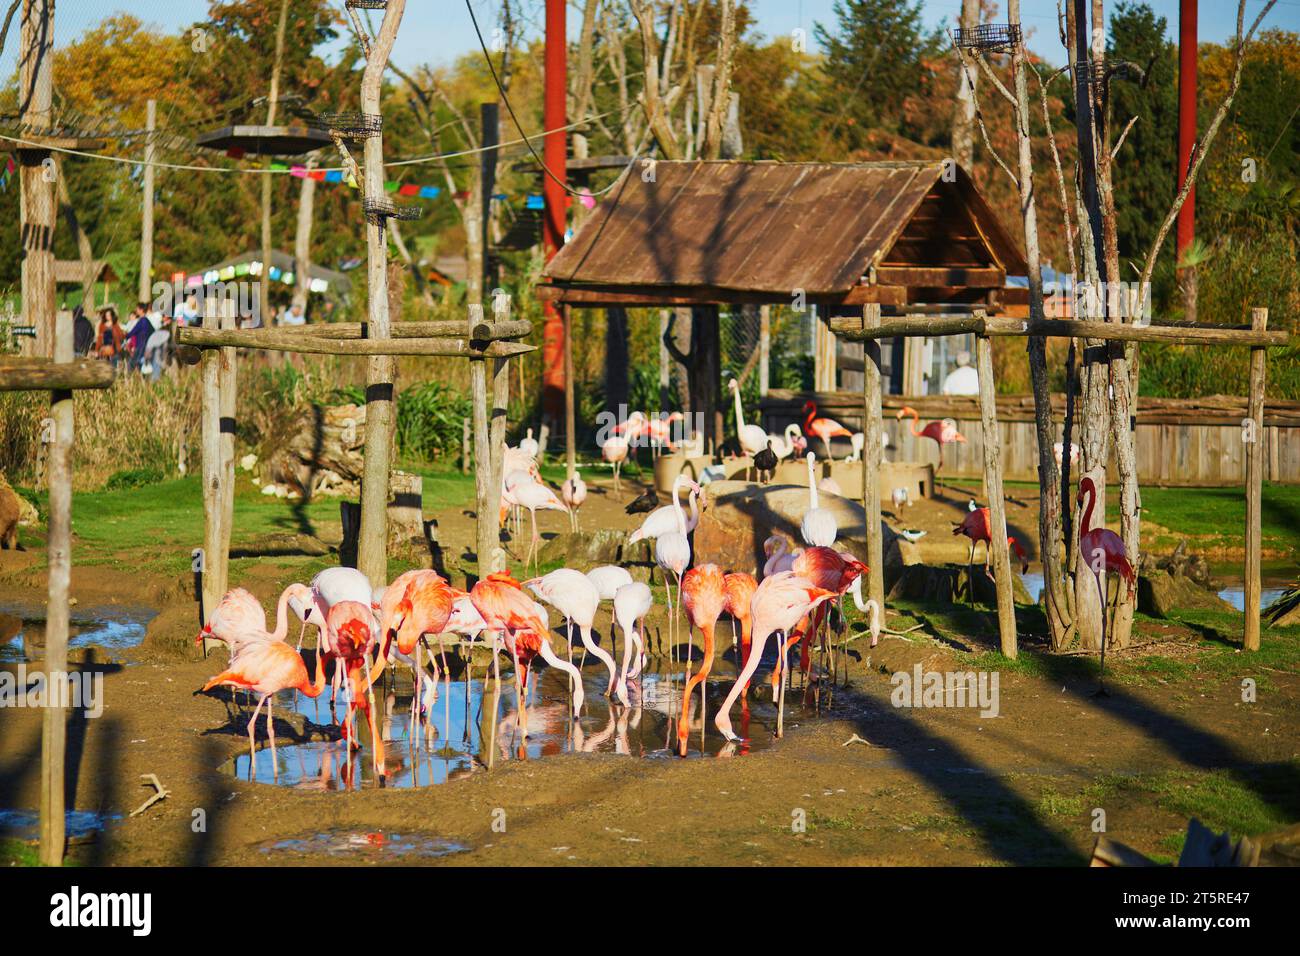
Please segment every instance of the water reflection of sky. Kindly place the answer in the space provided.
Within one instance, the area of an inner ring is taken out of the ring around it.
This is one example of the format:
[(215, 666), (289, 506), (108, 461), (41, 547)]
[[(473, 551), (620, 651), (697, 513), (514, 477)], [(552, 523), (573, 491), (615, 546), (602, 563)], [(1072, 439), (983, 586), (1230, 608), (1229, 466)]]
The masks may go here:
[[(490, 718), (493, 701), (489, 695), (485, 708), (483, 680), (440, 682), (438, 700), (430, 706), (428, 719), (411, 739), (410, 696), (390, 692), (376, 696), (376, 708), (384, 715), (381, 730), (385, 743), (386, 787), (418, 787), (441, 784), (508, 761), (539, 759), (574, 753), (602, 753), (654, 759), (675, 758), (684, 674), (647, 674), (629, 683), (629, 707), (624, 707), (603, 697), (608, 672), (590, 666), (584, 676), (585, 702), (580, 716), (573, 718), (566, 674), (549, 668), (533, 671), (529, 683), (527, 738), (520, 736), (513, 678), (503, 677), (495, 727)], [(347, 758), (343, 741), (315, 741), (289, 745), (280, 734), (277, 750), (278, 780), (268, 746), (257, 750), (254, 781), (304, 789), (335, 790), (374, 784), (372, 750), (363, 722), (357, 718), (362, 747)], [(750, 701), (747, 727), (738, 706), (732, 710), (735, 730), (750, 740), (737, 746), (726, 743), (711, 720), (731, 687), (733, 676), (729, 668), (721, 679), (708, 681), (707, 713), (701, 716), (699, 688), (691, 696), (689, 757), (739, 754), (769, 745), (775, 725), (775, 707), (766, 691), (762, 701)], [(330, 724), (328, 690), (316, 700), (287, 693), (277, 696), (277, 708), (296, 709), (314, 723)], [(249, 754), (245, 751), (223, 767), (239, 779), (249, 779)], [(234, 720), (241, 733), (246, 716)]]
[[(138, 645), (144, 638), (147, 625), (157, 613), (153, 608), (117, 605), (71, 607), (69, 631), (69, 650), (95, 646), (111, 651), (122, 651)], [(43, 655), (46, 609), (42, 604), (12, 604), (0, 604), (0, 662), (19, 662), (39, 660)]]
[[(1229, 603), (1238, 612), (1244, 611), (1244, 586), (1240, 584), (1231, 584), (1218, 590), (1218, 596)], [(1032, 571), (1023, 576), (1024, 583), (1035, 604), (1039, 600), (1044, 584), (1044, 577), (1041, 571)], [(1279, 598), (1285, 591), (1286, 587), (1266, 584), (1261, 588), (1260, 603), (1261, 609), (1266, 608)]]

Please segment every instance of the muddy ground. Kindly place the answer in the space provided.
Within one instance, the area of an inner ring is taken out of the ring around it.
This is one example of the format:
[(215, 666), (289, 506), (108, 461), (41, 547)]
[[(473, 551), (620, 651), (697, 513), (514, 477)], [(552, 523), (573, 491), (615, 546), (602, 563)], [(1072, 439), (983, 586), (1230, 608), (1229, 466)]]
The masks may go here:
[[(786, 736), (765, 749), (686, 760), (606, 753), (556, 755), (477, 768), (444, 785), (405, 790), (367, 786), (351, 793), (300, 790), (238, 780), (218, 768), (247, 748), (244, 724), (225, 691), (197, 697), (194, 692), (225, 663), (224, 651), (203, 660), (192, 646), (198, 617), (185, 582), (102, 566), (76, 568), (72, 590), (79, 603), (145, 604), (159, 609), (143, 644), (104, 666), (104, 716), (70, 721), (69, 807), (121, 815), (95, 837), (72, 847), (72, 860), (91, 865), (292, 864), (331, 862), (477, 864), (910, 864), (933, 865), (1082, 864), (1095, 841), (1095, 809), (1103, 809), (1107, 835), (1159, 857), (1174, 856), (1188, 817), (1169, 789), (1197, 786), (1207, 774), (1224, 774), (1267, 801), (1280, 773), (1296, 792), (1300, 678), (1289, 669), (1262, 675), (1259, 701), (1245, 705), (1237, 673), (1191, 681), (1114, 681), (1108, 697), (1094, 698), (1095, 677), (1074, 667), (1001, 671), (999, 716), (983, 719), (975, 709), (905, 709), (891, 705), (890, 672), (951, 667), (962, 659), (924, 630), (883, 640), (874, 651), (857, 641), (830, 713), (815, 715), (793, 691), (788, 699)], [(41, 712), (9, 708), (0, 715), (0, 809), (32, 809), (38, 803)], [(41, 599), (45, 584), (37, 554), (0, 553), (0, 602)], [(253, 590), (267, 607), (294, 576), (294, 559), (242, 564), (235, 580)], [(947, 546), (966, 501), (955, 494), (951, 501), (918, 504), (899, 525), (933, 528), (928, 540)], [(582, 513), (584, 527), (634, 527), (612, 495), (598, 487)], [(461, 553), (473, 538), (472, 515), (458, 511), (440, 515), (439, 536), (449, 554)], [(378, 834), (454, 842), (460, 851), (446, 855), (403, 853)], [(126, 816), (150, 794), (140, 775), (154, 773), (172, 793), (136, 818)], [(292, 743), (305, 727), (281, 720), (276, 731), (281, 744)], [(1025, 507), (1011, 521), (1032, 528), (1037, 514)], [(1119, 674), (1137, 651), (1109, 656)], [(714, 672), (729, 679), (735, 662), (724, 655)], [(566, 519), (553, 515), (542, 519), (548, 533), (559, 531)], [(289, 848), (267, 851), (270, 842), (301, 838)], [(709, 700), (709, 732), (721, 692)], [(1125, 784), (1159, 778), (1160, 787)], [(1165, 651), (1181, 646), (1175, 629)]]

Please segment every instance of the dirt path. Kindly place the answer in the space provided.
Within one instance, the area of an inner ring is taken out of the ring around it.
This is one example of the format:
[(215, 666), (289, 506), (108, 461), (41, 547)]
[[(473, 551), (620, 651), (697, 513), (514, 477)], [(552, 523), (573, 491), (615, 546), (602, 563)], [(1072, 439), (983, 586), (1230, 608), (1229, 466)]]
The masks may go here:
[[(217, 768), (247, 747), (243, 724), (224, 697), (193, 694), (225, 662), (222, 652), (207, 661), (173, 651), (193, 641), (195, 613), (179, 581), (153, 581), (101, 568), (80, 573), (73, 590), (80, 600), (153, 601), (161, 610), (144, 645), (127, 655), (128, 664), (105, 669), (103, 718), (70, 722), (70, 806), (122, 815), (94, 841), (73, 850), (80, 863), (138, 865), (308, 863), (335, 859), (310, 844), (268, 853), (267, 843), (328, 832), (357, 834), (353, 861), (455, 864), (1037, 864), (1082, 862), (1092, 844), (1094, 808), (1105, 809), (1108, 834), (1149, 853), (1170, 853), (1168, 840), (1187, 823), (1157, 792), (1123, 786), (1127, 777), (1218, 771), (1241, 775), (1250, 790), (1252, 768), (1279, 768), (1296, 783), (1300, 677), (1273, 672), (1258, 704), (1245, 705), (1238, 676), (1195, 684), (1113, 684), (1111, 697), (1094, 699), (1092, 681), (1003, 671), (999, 676), (999, 717), (982, 719), (975, 709), (909, 709), (892, 706), (888, 669), (909, 671), (913, 662), (943, 660), (938, 643), (885, 638), (873, 653), (860, 643), (832, 714), (815, 718), (790, 696), (787, 737), (759, 753), (687, 760), (606, 754), (550, 756), (477, 770), (447, 784), (417, 790), (303, 791), (239, 781)], [(29, 708), (0, 711), (0, 808), (33, 808), (39, 787), (40, 712)], [(379, 831), (453, 840), (464, 852), (426, 858), (373, 844)], [(0, 566), (0, 601), (39, 596), (43, 577), (10, 564)], [(597, 494), (583, 511), (584, 526), (631, 527), (609, 495)], [(472, 536), (472, 519), (458, 513), (439, 516), (444, 543), (460, 549)], [(173, 794), (138, 818), (125, 816), (148, 795), (139, 777), (155, 772)], [(249, 583), (267, 606), (292, 573), (268, 569)], [(557, 531), (564, 516), (549, 516), (543, 527)], [(280, 742), (290, 742), (294, 730), (285, 722)], [(729, 678), (735, 667), (722, 661), (717, 669)]]

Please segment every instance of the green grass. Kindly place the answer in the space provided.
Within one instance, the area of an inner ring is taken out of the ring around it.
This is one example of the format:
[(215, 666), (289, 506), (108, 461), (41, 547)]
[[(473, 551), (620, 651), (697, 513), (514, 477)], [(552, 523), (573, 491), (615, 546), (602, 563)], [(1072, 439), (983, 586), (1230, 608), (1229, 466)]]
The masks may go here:
[(27, 867), (34, 867), (39, 865), (39, 854), (37, 848), (22, 841), (10, 838), (0, 838), (0, 867), (18, 866)]

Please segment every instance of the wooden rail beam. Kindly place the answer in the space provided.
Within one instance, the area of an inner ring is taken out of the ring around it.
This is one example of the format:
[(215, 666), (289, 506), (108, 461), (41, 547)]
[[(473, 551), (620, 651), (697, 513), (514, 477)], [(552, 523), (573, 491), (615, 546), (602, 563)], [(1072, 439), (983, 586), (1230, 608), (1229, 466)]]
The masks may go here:
[(108, 362), (92, 359), (83, 359), (59, 363), (55, 363), (45, 359), (25, 359), (21, 361), (12, 361), (7, 358), (0, 361), (0, 391), (52, 390), (65, 391), (84, 389), (101, 389), (109, 387), (115, 379), (115, 369)]
[(876, 329), (863, 329), (854, 317), (834, 317), (829, 320), (833, 332), (847, 340), (859, 340), (901, 337), (934, 337), (970, 333), (987, 336), (1027, 336), (1032, 335), (1102, 339), (1111, 341), (1158, 342), (1187, 345), (1211, 345), (1235, 347), (1287, 346), (1290, 337), (1287, 332), (1204, 325), (1144, 325), (1082, 320), (1051, 319), (1035, 320), (987, 316), (976, 316), (910, 317), (886, 320)]
[[(397, 322), (391, 328), (390, 339), (467, 338), (474, 341), (493, 341), (519, 339), (531, 333), (533, 324), (526, 320), (489, 321), (481, 320), (467, 333), (466, 321), (461, 320)], [(369, 324), (364, 322), (314, 324), (309, 326), (250, 329), (242, 330), (251, 338), (265, 338), (278, 340), (289, 337), (337, 340), (370, 340)]]
[(505, 358), (534, 351), (536, 346), (510, 341), (491, 341), (478, 347), (466, 337), (387, 339), (389, 340), (318, 338), (283, 329), (255, 330), (217, 330), (188, 327), (177, 331), (177, 343), (182, 347), (205, 349), (224, 347), (250, 348), (311, 354), (377, 356), (390, 355), (432, 355), (471, 358)]

